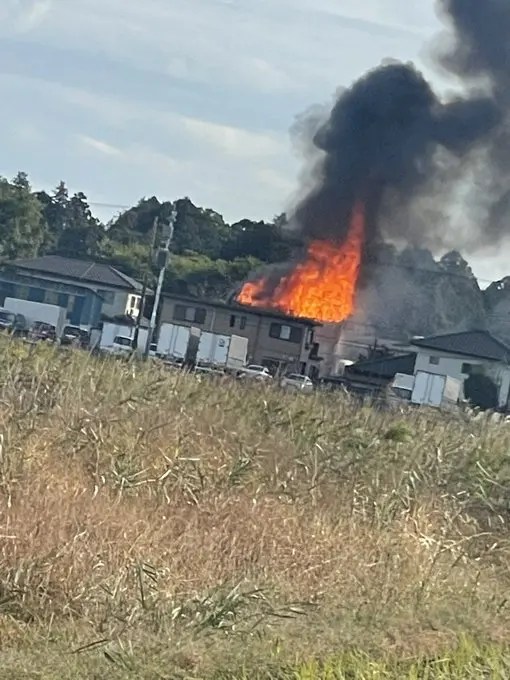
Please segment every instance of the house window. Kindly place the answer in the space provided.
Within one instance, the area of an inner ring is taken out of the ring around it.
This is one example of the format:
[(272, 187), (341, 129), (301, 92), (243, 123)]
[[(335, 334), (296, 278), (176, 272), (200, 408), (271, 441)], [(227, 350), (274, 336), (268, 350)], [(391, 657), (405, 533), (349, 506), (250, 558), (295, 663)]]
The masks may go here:
[(105, 304), (106, 304), (110, 305), (114, 303), (115, 298), (115, 294), (113, 291), (103, 290), (98, 290), (98, 294), (103, 298)]
[(246, 326), (247, 320), (245, 316), (242, 316), (240, 322), (240, 329), (243, 330), (247, 327)]
[(463, 374), (470, 375), (473, 371), (473, 365), (469, 363), (463, 363), (461, 369), (461, 373)]
[(230, 318), (230, 322), (229, 324), (230, 328), (234, 328), (235, 327), (236, 317), (235, 315), (231, 315)]
[(430, 365), (434, 365), (436, 366), (440, 364), (440, 358), (435, 356), (430, 356), (429, 359), (429, 363)]
[(184, 305), (175, 305), (173, 317), (175, 321), (176, 320), (185, 321), (193, 323), (201, 324), (205, 323), (206, 317), (206, 309), (202, 308), (188, 307)]
[(29, 301), (38, 302), (42, 302), (44, 301), (45, 293), (44, 289), (34, 287), (30, 287), (29, 291), (28, 298)]
[(270, 337), (287, 341), (298, 344), (301, 343), (303, 336), (303, 330), (300, 328), (277, 323), (272, 323), (270, 326), (269, 333)]
[(138, 314), (140, 307), (140, 297), (135, 295), (130, 295), (127, 302), (126, 313), (129, 315), (134, 316)]
[(58, 297), (57, 302), (58, 306), (62, 307), (66, 309), (67, 309), (68, 305), (69, 296), (66, 294), (59, 294)]
[(58, 305), (59, 299), (59, 295), (56, 291), (46, 290), (45, 293), (44, 303), (55, 305)]

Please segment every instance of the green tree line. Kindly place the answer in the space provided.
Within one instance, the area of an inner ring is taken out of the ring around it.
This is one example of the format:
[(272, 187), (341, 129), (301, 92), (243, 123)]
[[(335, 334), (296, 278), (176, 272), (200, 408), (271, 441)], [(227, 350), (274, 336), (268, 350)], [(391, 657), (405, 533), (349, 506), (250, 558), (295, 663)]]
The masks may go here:
[[(110, 263), (133, 277), (154, 276), (154, 265), (151, 261), (152, 243), (157, 243), (163, 226), (168, 220), (172, 207), (176, 207), (177, 215), (171, 248), (172, 254), (166, 278), (166, 289), (185, 294), (221, 298), (244, 280), (251, 271), (265, 264), (282, 261), (290, 256), (292, 244), (284, 232), (285, 216), (278, 216), (271, 222), (244, 220), (229, 225), (221, 215), (213, 210), (195, 206), (189, 198), (181, 198), (172, 203), (159, 201), (156, 197), (144, 198), (105, 225), (94, 216), (85, 194), (81, 192), (71, 195), (65, 183), (61, 182), (52, 192), (34, 191), (26, 173), (20, 172), (11, 180), (0, 177), (0, 257), (2, 261), (52, 254)], [(155, 222), (159, 227), (154, 231)]]

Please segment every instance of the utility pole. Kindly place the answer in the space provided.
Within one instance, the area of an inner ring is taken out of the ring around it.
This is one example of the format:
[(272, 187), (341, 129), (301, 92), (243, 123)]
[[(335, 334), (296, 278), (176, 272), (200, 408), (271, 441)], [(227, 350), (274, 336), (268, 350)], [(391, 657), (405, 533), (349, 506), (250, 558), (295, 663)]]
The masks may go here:
[(143, 319), (143, 315), (147, 294), (149, 272), (153, 264), (153, 256), (155, 247), (157, 231), (159, 222), (159, 218), (155, 216), (153, 223), (151, 234), (151, 239), (149, 251), (149, 267), (143, 277), (143, 283), (139, 313), (136, 322), (135, 330), (133, 338), (133, 351), (136, 352), (141, 325)]
[(161, 294), (165, 274), (168, 263), (170, 246), (173, 236), (175, 220), (177, 216), (176, 208), (172, 208), (167, 226), (168, 232), (163, 247), (158, 250), (158, 263), (160, 267), (153, 308), (149, 325), (148, 334), (144, 354), (144, 359), (149, 356), (150, 347), (154, 333)]

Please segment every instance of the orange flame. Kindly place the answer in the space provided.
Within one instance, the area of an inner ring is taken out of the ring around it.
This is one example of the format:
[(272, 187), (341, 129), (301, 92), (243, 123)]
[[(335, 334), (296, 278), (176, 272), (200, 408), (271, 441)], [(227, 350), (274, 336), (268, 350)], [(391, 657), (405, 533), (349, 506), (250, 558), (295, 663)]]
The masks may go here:
[(267, 281), (264, 277), (258, 281), (245, 283), (237, 298), (238, 303), (258, 307), (275, 309), (292, 316), (312, 319), (322, 322), (341, 322), (352, 314), (361, 261), (365, 232), (365, 214), (361, 205), (357, 205), (353, 213), (349, 230), (345, 241), (340, 244), (323, 240), (312, 241), (309, 245), (305, 261), (297, 265), (287, 276), (283, 277), (275, 290), (268, 294), (264, 293)]

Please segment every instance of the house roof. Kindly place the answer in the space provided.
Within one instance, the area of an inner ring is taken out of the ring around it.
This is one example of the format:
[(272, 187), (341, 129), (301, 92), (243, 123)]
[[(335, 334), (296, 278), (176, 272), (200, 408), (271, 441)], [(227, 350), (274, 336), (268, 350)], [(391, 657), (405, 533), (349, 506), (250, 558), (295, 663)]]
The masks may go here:
[(22, 259), (11, 261), (8, 265), (22, 271), (53, 275), (62, 278), (112, 287), (140, 291), (142, 287), (139, 282), (116, 269), (111, 265), (53, 255), (48, 255), (31, 259)]
[(177, 302), (188, 302), (192, 304), (200, 304), (218, 309), (222, 309), (230, 311), (233, 313), (245, 313), (268, 318), (272, 318), (283, 321), (300, 324), (310, 327), (318, 327), (322, 325), (320, 322), (305, 318), (290, 316), (275, 310), (270, 310), (248, 306), (237, 303), (228, 303), (217, 301), (170, 293), (163, 293), (162, 297), (169, 300), (173, 300)]
[(392, 379), (398, 373), (413, 374), (415, 365), (416, 356), (415, 352), (403, 355), (395, 356), (388, 356), (370, 360), (361, 361), (345, 368), (345, 374), (367, 375), (382, 378)]
[(508, 362), (510, 359), (510, 348), (487, 331), (481, 330), (448, 334), (428, 337), (413, 340), (411, 344), (417, 347), (434, 350), (447, 353), (469, 356), (496, 361)]

